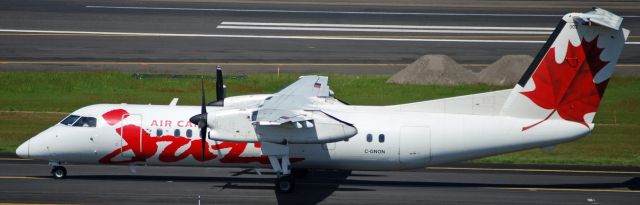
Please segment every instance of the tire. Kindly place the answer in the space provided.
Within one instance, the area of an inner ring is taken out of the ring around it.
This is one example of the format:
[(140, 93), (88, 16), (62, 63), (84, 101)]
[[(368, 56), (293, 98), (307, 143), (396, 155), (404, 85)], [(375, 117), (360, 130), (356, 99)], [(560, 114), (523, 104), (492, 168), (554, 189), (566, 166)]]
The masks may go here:
[(51, 171), (52, 176), (56, 179), (62, 179), (66, 177), (67, 175), (67, 169), (62, 166), (54, 166)]
[(293, 177), (290, 175), (286, 175), (277, 179), (275, 184), (275, 188), (277, 192), (282, 193), (290, 193), (294, 190), (295, 186), (294, 177)]

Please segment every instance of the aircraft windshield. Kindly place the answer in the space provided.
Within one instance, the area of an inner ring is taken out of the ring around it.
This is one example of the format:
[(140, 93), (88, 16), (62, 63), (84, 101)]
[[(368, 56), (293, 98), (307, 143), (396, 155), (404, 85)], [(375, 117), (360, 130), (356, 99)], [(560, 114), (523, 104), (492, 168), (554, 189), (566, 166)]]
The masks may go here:
[(73, 125), (75, 127), (96, 127), (96, 118), (90, 117), (82, 117), (76, 121)]
[(71, 125), (75, 122), (76, 122), (78, 118), (81, 118), (78, 116), (74, 115), (70, 115), (68, 116), (60, 122), (60, 124), (67, 125)]
[(61, 124), (69, 126), (80, 127), (96, 127), (96, 118), (92, 117), (83, 117), (75, 115), (69, 115), (69, 116), (62, 120), (60, 123)]

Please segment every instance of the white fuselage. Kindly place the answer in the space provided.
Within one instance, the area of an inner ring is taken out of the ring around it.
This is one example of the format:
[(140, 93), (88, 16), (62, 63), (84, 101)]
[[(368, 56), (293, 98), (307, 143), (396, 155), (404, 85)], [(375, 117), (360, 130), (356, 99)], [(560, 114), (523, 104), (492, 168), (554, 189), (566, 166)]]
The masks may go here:
[[(524, 119), (501, 116), (439, 113), (412, 111), (399, 111), (390, 106), (355, 106), (330, 104), (322, 107), (325, 112), (354, 125), (359, 133), (345, 141), (321, 144), (290, 144), (290, 155), (293, 168), (313, 168), (363, 170), (388, 170), (407, 169), (471, 159), (532, 148), (549, 146), (573, 140), (588, 134), (591, 129), (575, 122), (559, 120), (551, 120), (523, 133), (522, 126), (536, 123), (535, 119)], [(259, 143), (227, 142), (207, 140), (207, 160), (199, 161), (202, 152), (197, 126), (189, 122), (189, 118), (200, 111), (199, 106), (101, 104), (84, 107), (71, 115), (96, 117), (97, 121), (95, 127), (87, 127), (58, 124), (44, 131), (23, 144), (26, 148), (28, 157), (62, 163), (140, 164), (157, 165), (249, 167), (270, 167), (267, 157), (262, 154)], [(115, 111), (129, 113), (122, 119), (110, 119), (107, 113)], [(207, 107), (210, 113), (229, 108), (217, 107)]]

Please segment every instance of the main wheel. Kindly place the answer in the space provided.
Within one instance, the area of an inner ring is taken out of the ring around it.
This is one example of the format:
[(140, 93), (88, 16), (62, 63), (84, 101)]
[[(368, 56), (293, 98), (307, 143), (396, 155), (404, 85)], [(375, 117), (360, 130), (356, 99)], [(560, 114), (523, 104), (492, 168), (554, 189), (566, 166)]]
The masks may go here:
[(67, 169), (62, 166), (54, 166), (51, 171), (51, 173), (55, 179), (61, 179), (65, 178), (67, 174)]
[(294, 177), (293, 177), (290, 175), (286, 175), (277, 179), (275, 185), (276, 191), (278, 191), (280, 193), (290, 193), (294, 190), (295, 186)]

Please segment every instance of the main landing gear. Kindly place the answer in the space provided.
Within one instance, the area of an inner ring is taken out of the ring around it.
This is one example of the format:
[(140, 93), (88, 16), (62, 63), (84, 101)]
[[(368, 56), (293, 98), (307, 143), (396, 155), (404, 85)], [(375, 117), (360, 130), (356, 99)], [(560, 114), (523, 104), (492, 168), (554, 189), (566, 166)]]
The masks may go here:
[(295, 183), (294, 178), (291, 174), (290, 162), (288, 155), (282, 156), (281, 164), (276, 156), (268, 156), (273, 169), (276, 173), (278, 178), (276, 179), (275, 186), (276, 191), (280, 193), (291, 193), (295, 187)]
[(276, 179), (275, 188), (279, 193), (290, 193), (294, 190), (295, 186), (295, 184), (294, 177), (293, 177), (290, 175), (284, 175), (280, 177), (279, 177)]
[(54, 166), (53, 165), (51, 172), (52, 176), (56, 179), (62, 179), (66, 177), (67, 176), (67, 172), (66, 168), (62, 166), (56, 166), (58, 165)]

